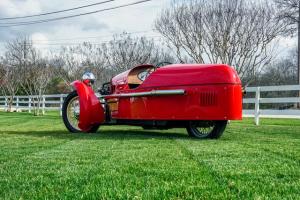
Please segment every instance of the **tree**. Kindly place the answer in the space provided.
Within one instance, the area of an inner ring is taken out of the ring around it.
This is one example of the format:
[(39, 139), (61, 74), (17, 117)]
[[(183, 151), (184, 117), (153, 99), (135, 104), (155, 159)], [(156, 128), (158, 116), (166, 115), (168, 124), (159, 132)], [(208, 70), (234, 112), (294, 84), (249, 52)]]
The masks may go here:
[[(297, 29), (298, 27), (298, 55), (297, 62), (298, 60), (297, 69), (297, 73), (296, 71), (298, 83), (300, 86), (300, 7), (300, 1), (298, 0), (275, 0), (275, 4), (276, 3), (278, 8), (278, 12), (277, 16), (278, 22), (283, 22), (287, 25), (286, 34), (292, 36), (293, 36)], [(300, 108), (300, 102), (297, 107)], [(300, 91), (298, 94), (299, 98), (300, 96)]]
[(10, 112), (12, 108), (13, 102), (13, 100), (20, 88), (20, 80), (18, 76), (18, 71), (16, 67), (14, 66), (9, 65), (5, 59), (3, 57), (0, 62), (0, 83), (1, 95), (3, 95), (7, 98), (7, 102), (8, 107), (7, 111)]
[(155, 43), (153, 39), (148, 39), (145, 37), (133, 37), (126, 33), (119, 35), (115, 35), (113, 40), (103, 46), (108, 64), (111, 68), (115, 74), (131, 68), (138, 65), (145, 64), (158, 64), (161, 62), (166, 61), (170, 62), (174, 61), (174, 58)]
[[(296, 71), (298, 83), (300, 86), (300, 7), (300, 1), (298, 0), (275, 0), (275, 4), (276, 3), (279, 10), (277, 16), (278, 22), (283, 22), (287, 25), (286, 34), (292, 36), (293, 36), (297, 29), (298, 27), (298, 55), (297, 62), (298, 60), (297, 69), (297, 73)], [(300, 102), (297, 107), (300, 108)], [(298, 95), (300, 98), (300, 91)]]
[(288, 35), (292, 35), (297, 32), (298, 25), (299, 21), (299, 0), (274, 0), (275, 3), (278, 9), (277, 14), (277, 19), (280, 21), (282, 21), (287, 24), (286, 29), (286, 34)]
[(73, 47), (62, 47), (61, 51), (59, 55), (53, 55), (50, 63), (54, 66), (55, 70), (55, 74), (63, 80), (64, 80), (65, 84), (69, 86), (71, 82), (77, 79), (81, 79), (83, 73), (88, 71), (92, 72), (96, 75), (97, 79), (95, 85), (95, 87), (99, 86), (103, 83), (109, 80), (110, 76), (110, 72), (107, 69), (107, 65), (106, 58), (102, 49), (100, 45), (93, 45), (87, 42), (81, 44)]
[(115, 75), (126, 70), (130, 69), (135, 66), (143, 64), (157, 64), (163, 61), (173, 62), (174, 58), (160, 47), (152, 40), (150, 40), (145, 37), (133, 37), (126, 33), (119, 35), (115, 35), (113, 39), (107, 43), (95, 45), (87, 42), (73, 47), (63, 47), (59, 55), (54, 55), (51, 61), (55, 67), (57, 74), (68, 84), (76, 79), (80, 79), (82, 75), (85, 71), (93, 72), (96, 76), (95, 87), (100, 87), (101, 84), (109, 81)]
[(6, 96), (7, 94), (7, 90), (5, 82), (6, 82), (6, 72), (7, 70), (3, 62), (3, 57), (1, 57), (0, 62), (0, 95)]
[(285, 29), (284, 23), (277, 23), (274, 14), (275, 8), (270, 4), (260, 2), (237, 0), (217, 0), (213, 1), (201, 0), (192, 0), (179, 3), (174, 2), (171, 8), (163, 10), (160, 16), (155, 23), (156, 30), (161, 33), (168, 42), (169, 48), (173, 50), (181, 62), (212, 63), (224, 63), (235, 67), (242, 79), (247, 76), (253, 77), (260, 72), (261, 68), (271, 61), (273, 55), (274, 47), (273, 43), (277, 36), (281, 34)]
[(25, 93), (29, 96), (33, 96), (32, 100), (33, 106), (33, 110), (35, 115), (40, 115), (40, 107), (43, 95), (45, 90), (51, 79), (52, 73), (51, 67), (47, 64), (47, 60), (41, 58), (40, 53), (34, 48), (31, 40), (26, 36), (21, 36), (16, 39), (12, 41), (7, 42), (5, 55), (8, 65), (12, 67), (18, 71), (12, 75), (17, 79), (18, 79), (21, 87)]
[[(296, 48), (289, 51), (287, 56), (278, 58), (265, 67), (263, 72), (256, 78), (255, 84), (252, 86), (259, 86), (282, 85), (292, 85), (297, 84), (297, 53)], [(298, 92), (296, 91), (284, 91), (278, 92), (271, 91), (267, 92), (264, 92), (263, 95), (264, 98), (289, 97), (296, 97)], [(290, 103), (280, 103), (276, 104), (264, 104), (262, 105), (264, 109), (287, 109), (296, 106), (296, 104)]]
[(256, 86), (271, 85), (293, 85), (297, 83), (297, 53), (296, 49), (291, 49), (293, 50), (290, 50), (287, 56), (276, 60), (271, 63), (265, 67), (264, 71), (262, 73), (258, 78), (257, 83), (256, 81)]
[(73, 81), (77, 79), (80, 79), (81, 75), (81, 71), (80, 66), (81, 68), (81, 62), (80, 57), (78, 54), (78, 47), (64, 47), (64, 45), (61, 49), (60, 53), (57, 55), (53, 55), (53, 57), (51, 60), (51, 62), (55, 68), (56, 75), (63, 79), (66, 84), (68, 85)]
[(83, 69), (86, 73), (86, 71), (91, 72), (96, 75), (96, 80), (94, 86), (95, 88), (99, 88), (102, 84), (107, 82), (111, 79), (112, 73), (108, 65), (104, 50), (103, 51), (102, 45), (94, 45), (90, 43), (86, 42), (81, 45), (80, 45), (78, 49), (78, 53), (80, 53), (82, 62), (81, 63), (82, 66), (84, 66)]

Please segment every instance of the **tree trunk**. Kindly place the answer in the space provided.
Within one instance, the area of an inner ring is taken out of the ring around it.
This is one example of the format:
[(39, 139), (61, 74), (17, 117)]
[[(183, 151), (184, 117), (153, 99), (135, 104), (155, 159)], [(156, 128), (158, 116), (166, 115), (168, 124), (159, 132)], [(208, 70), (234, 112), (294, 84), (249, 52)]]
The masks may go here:
[(14, 95), (13, 95), (9, 97), (8, 103), (8, 107), (7, 112), (11, 112), (12, 111), (13, 101)]
[(41, 100), (40, 99), (40, 95), (36, 98), (38, 98), (37, 103), (37, 107), (36, 116), (39, 116), (40, 106)]
[(37, 114), (37, 106), (36, 97), (34, 97), (32, 98), (33, 102), (33, 115), (36, 116)]

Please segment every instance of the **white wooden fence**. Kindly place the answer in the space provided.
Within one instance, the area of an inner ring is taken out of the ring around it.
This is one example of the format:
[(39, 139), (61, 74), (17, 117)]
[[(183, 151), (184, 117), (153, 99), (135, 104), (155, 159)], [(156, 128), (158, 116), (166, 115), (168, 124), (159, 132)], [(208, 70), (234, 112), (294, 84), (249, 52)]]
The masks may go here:
[(298, 109), (286, 109), (278, 110), (264, 109), (260, 109), (260, 105), (268, 103), (268, 104), (287, 103), (300, 103), (300, 97), (291, 97), (269, 98), (261, 98), (261, 93), (264, 92), (272, 92), (277, 91), (275, 92), (292, 91), (300, 91), (300, 85), (287, 85), (283, 86), (272, 86), (254, 87), (250, 87), (246, 88), (246, 92), (249, 93), (255, 93), (255, 98), (244, 98), (243, 101), (244, 104), (254, 104), (255, 106), (254, 110), (251, 110), (243, 109), (243, 116), (246, 117), (254, 117), (255, 123), (257, 125), (259, 125), (259, 117), (278, 118), (295, 118), (300, 119), (300, 110)]
[[(300, 119), (300, 109), (273, 110), (267, 109), (268, 110), (260, 109), (260, 105), (266, 103), (270, 104), (283, 103), (300, 103), (300, 97), (268, 98), (261, 98), (261, 92), (280, 91), (300, 91), (300, 85), (287, 85), (285, 86), (272, 86), (254, 87), (250, 87), (246, 88), (246, 93), (255, 93), (255, 98), (244, 98), (243, 103), (246, 104), (254, 104), (254, 109), (250, 110), (244, 109), (243, 114), (244, 117), (254, 117), (256, 125), (259, 125), (259, 117), (278, 118), (296, 118)], [(56, 110), (61, 112), (62, 106), (64, 99), (67, 95), (65, 94), (57, 94), (53, 95), (43, 95), (41, 103), (41, 107), (43, 114), (47, 110)], [(35, 96), (14, 96), (13, 107), (17, 110), (27, 110), (31, 113), (32, 107), (32, 99)], [(7, 109), (8, 105), (8, 97), (0, 96), (0, 109)]]
[[(55, 110), (60, 111), (60, 114), (62, 114), (62, 107), (64, 99), (67, 95), (68, 94), (56, 94), (52, 95), (44, 95), (42, 96), (42, 100), (40, 103), (40, 107), (42, 111), (43, 115), (44, 114), (46, 110)], [(17, 111), (22, 110), (26, 110), (30, 113), (31, 113), (33, 105), (33, 98), (37, 98), (37, 96), (15, 96), (13, 100), (13, 104), (12, 108), (13, 108)], [(0, 96), (0, 109), (5, 110), (8, 108), (8, 101), (10, 97)]]

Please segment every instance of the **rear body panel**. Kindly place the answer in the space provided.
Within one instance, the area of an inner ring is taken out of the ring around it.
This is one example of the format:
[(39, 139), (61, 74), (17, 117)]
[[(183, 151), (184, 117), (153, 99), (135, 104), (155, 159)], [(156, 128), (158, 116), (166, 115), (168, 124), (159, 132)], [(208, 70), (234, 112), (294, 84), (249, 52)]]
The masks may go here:
[[(168, 90), (181, 89), (185, 90), (185, 95), (160, 96), (130, 97), (108, 98), (108, 104), (110, 107), (112, 119), (129, 119), (152, 120), (237, 120), (241, 119), (241, 105), (242, 107), (241, 98), (241, 85), (236, 85), (221, 84), (216, 86), (190, 86), (172, 87), (158, 88), (161, 89)], [(143, 92), (147, 90), (140, 90), (139, 92)]]
[[(140, 86), (134, 89), (129, 89), (128, 85), (126, 81), (130, 70), (115, 77), (112, 81), (112, 87), (114, 87), (114, 94), (105, 97), (107, 102), (112, 119), (143, 120), (240, 120), (242, 117), (242, 89), (240, 80), (235, 70), (227, 65), (170, 65), (158, 69), (151, 74)], [(161, 90), (168, 91), (173, 91), (184, 90), (183, 95), (182, 93), (158, 96), (159, 95), (135, 95), (142, 93), (154, 93)]]

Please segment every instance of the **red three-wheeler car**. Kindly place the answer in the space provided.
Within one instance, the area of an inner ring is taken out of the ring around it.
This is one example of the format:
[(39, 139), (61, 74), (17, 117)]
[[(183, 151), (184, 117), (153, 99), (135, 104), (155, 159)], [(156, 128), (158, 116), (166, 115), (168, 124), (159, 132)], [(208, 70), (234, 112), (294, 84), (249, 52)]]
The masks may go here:
[(228, 120), (241, 120), (242, 116), (242, 91), (241, 82), (238, 75), (234, 69), (228, 65), (218, 64), (174, 64), (161, 67), (156, 67), (152, 65), (143, 65), (135, 67), (112, 78), (111, 82), (104, 84), (99, 91), (99, 95), (95, 94), (92, 87), (95, 78), (92, 73), (85, 73), (81, 81), (78, 80), (71, 83), (75, 90), (68, 95), (63, 105), (63, 120), (65, 125), (70, 132), (96, 132), (100, 125), (129, 125), (140, 126), (146, 129), (155, 129), (186, 128), (189, 135), (198, 138), (219, 138), (225, 130)]

